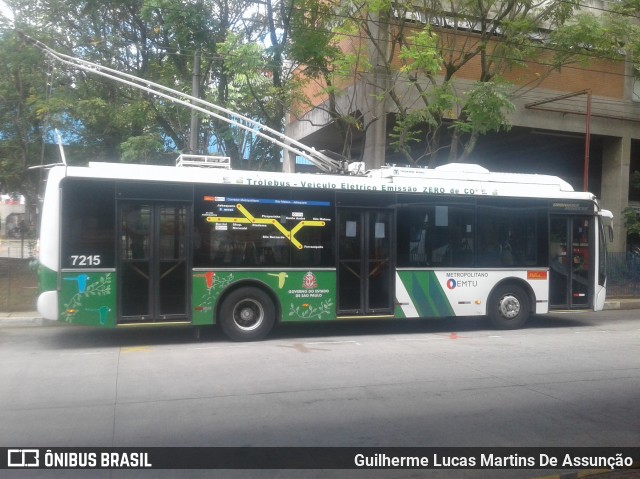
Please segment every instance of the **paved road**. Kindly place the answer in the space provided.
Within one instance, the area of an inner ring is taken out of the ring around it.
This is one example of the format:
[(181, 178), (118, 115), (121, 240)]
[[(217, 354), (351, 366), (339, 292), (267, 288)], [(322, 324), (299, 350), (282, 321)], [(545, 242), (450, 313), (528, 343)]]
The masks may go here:
[[(103, 331), (59, 324), (0, 321), (0, 446), (72, 447), (77, 446), (531, 446), (639, 446), (640, 440), (640, 316), (637, 311), (609, 311), (598, 313), (566, 314), (534, 318), (527, 329), (516, 331), (492, 331), (474, 319), (445, 322), (363, 322), (282, 326), (266, 341), (247, 344), (230, 343), (219, 333), (210, 330), (198, 342), (189, 329), (121, 330)], [(347, 473), (310, 471), (291, 476), (291, 472), (217, 471), (201, 474), (207, 477), (533, 477), (541, 471), (435, 471)], [(160, 470), (151, 474), (95, 472), (91, 477), (157, 477)], [(186, 477), (178, 472), (164, 471), (162, 477)], [(14, 477), (44, 477), (33, 471), (32, 476), (16, 473)], [(67, 473), (48, 477), (75, 477)]]

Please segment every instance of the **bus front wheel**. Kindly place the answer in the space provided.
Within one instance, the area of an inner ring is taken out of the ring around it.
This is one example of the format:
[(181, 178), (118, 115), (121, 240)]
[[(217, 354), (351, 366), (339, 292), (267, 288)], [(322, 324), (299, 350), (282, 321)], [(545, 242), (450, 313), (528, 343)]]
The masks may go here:
[(492, 294), (489, 301), (487, 314), (492, 325), (498, 329), (517, 329), (522, 327), (528, 319), (530, 312), (530, 307), (529, 298), (525, 291), (519, 286), (515, 285), (507, 284), (498, 287)]
[(275, 322), (276, 311), (274, 304), (269, 295), (260, 289), (252, 287), (242, 287), (230, 293), (224, 300), (220, 310), (220, 324), (223, 331), (230, 339), (237, 341), (250, 341), (263, 339), (271, 330)]

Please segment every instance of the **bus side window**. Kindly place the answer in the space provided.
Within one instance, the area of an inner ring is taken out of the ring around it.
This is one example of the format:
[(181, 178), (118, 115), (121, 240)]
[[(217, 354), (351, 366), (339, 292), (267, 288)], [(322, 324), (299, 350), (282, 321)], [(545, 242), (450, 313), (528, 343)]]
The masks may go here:
[(399, 266), (428, 266), (430, 262), (429, 254), (430, 250), (431, 238), (428, 223), (429, 213), (431, 209), (423, 207), (423, 208), (400, 209), (398, 212), (397, 223), (397, 261)]
[(400, 210), (398, 214), (398, 242), (397, 251), (398, 265), (419, 267), (432, 266), (436, 267), (445, 266), (473, 266), (474, 209), (472, 205), (460, 204), (445, 205), (445, 204), (430, 206), (412, 207), (406, 210)]
[(73, 178), (67, 178), (62, 184), (62, 209), (63, 213), (61, 221), (61, 263), (64, 268), (80, 267), (80, 262), (73, 262), (73, 258), (84, 256), (99, 259), (99, 267), (104, 268), (115, 268), (115, 247), (114, 243), (115, 233), (115, 186), (113, 182), (106, 181), (80, 180)]
[(500, 263), (501, 247), (497, 230), (494, 224), (490, 222), (479, 221), (478, 230), (478, 240), (477, 263), (480, 266), (495, 266)]
[(434, 266), (472, 266), (474, 259), (473, 253), (474, 215), (474, 207), (465, 205), (444, 205), (435, 207), (434, 236), (432, 255)]
[(491, 267), (534, 266), (544, 266), (546, 255), (546, 226), (544, 220), (546, 216), (536, 209), (527, 204), (515, 207), (483, 206), (478, 206), (478, 242), (477, 265)]

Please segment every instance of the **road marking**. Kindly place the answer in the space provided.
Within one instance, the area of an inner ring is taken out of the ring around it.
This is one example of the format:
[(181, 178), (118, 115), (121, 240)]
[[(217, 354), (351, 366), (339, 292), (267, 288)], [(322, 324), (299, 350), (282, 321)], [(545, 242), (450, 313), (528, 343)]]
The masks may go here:
[(291, 345), (278, 345), (278, 347), (285, 348), (290, 348), (302, 353), (309, 353), (315, 351), (330, 351), (326, 349), (316, 348), (310, 348), (305, 345), (307, 344), (301, 343), (295, 343)]
[(358, 342), (353, 340), (344, 340), (342, 341), (327, 341), (309, 342), (303, 343), (309, 345), (332, 344), (354, 344), (361, 347), (361, 343)]
[(553, 310), (552, 314), (579, 314), (590, 313), (593, 311), (585, 310)]
[[(185, 349), (190, 350), (216, 350), (231, 349), (242, 348), (246, 348), (249, 346), (243, 345), (221, 345), (219, 346), (200, 346), (188, 347)], [(170, 349), (174, 349), (173, 345)]]
[(424, 338), (394, 338), (395, 341), (426, 341), (439, 340), (446, 339), (445, 337), (439, 336), (432, 336), (434, 337)]
[(153, 349), (152, 348), (145, 346), (138, 346), (134, 347), (130, 347), (122, 348), (122, 352), (124, 353), (143, 352), (149, 352)]

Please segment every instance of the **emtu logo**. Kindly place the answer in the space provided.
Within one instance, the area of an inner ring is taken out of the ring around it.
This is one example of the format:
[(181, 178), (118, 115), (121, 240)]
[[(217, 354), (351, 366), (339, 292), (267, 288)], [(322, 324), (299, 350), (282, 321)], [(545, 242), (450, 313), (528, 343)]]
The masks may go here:
[(457, 284), (456, 280), (454, 279), (449, 279), (446, 284), (448, 289), (450, 289), (451, 290), (456, 288)]
[(39, 467), (39, 449), (8, 449), (8, 467)]

